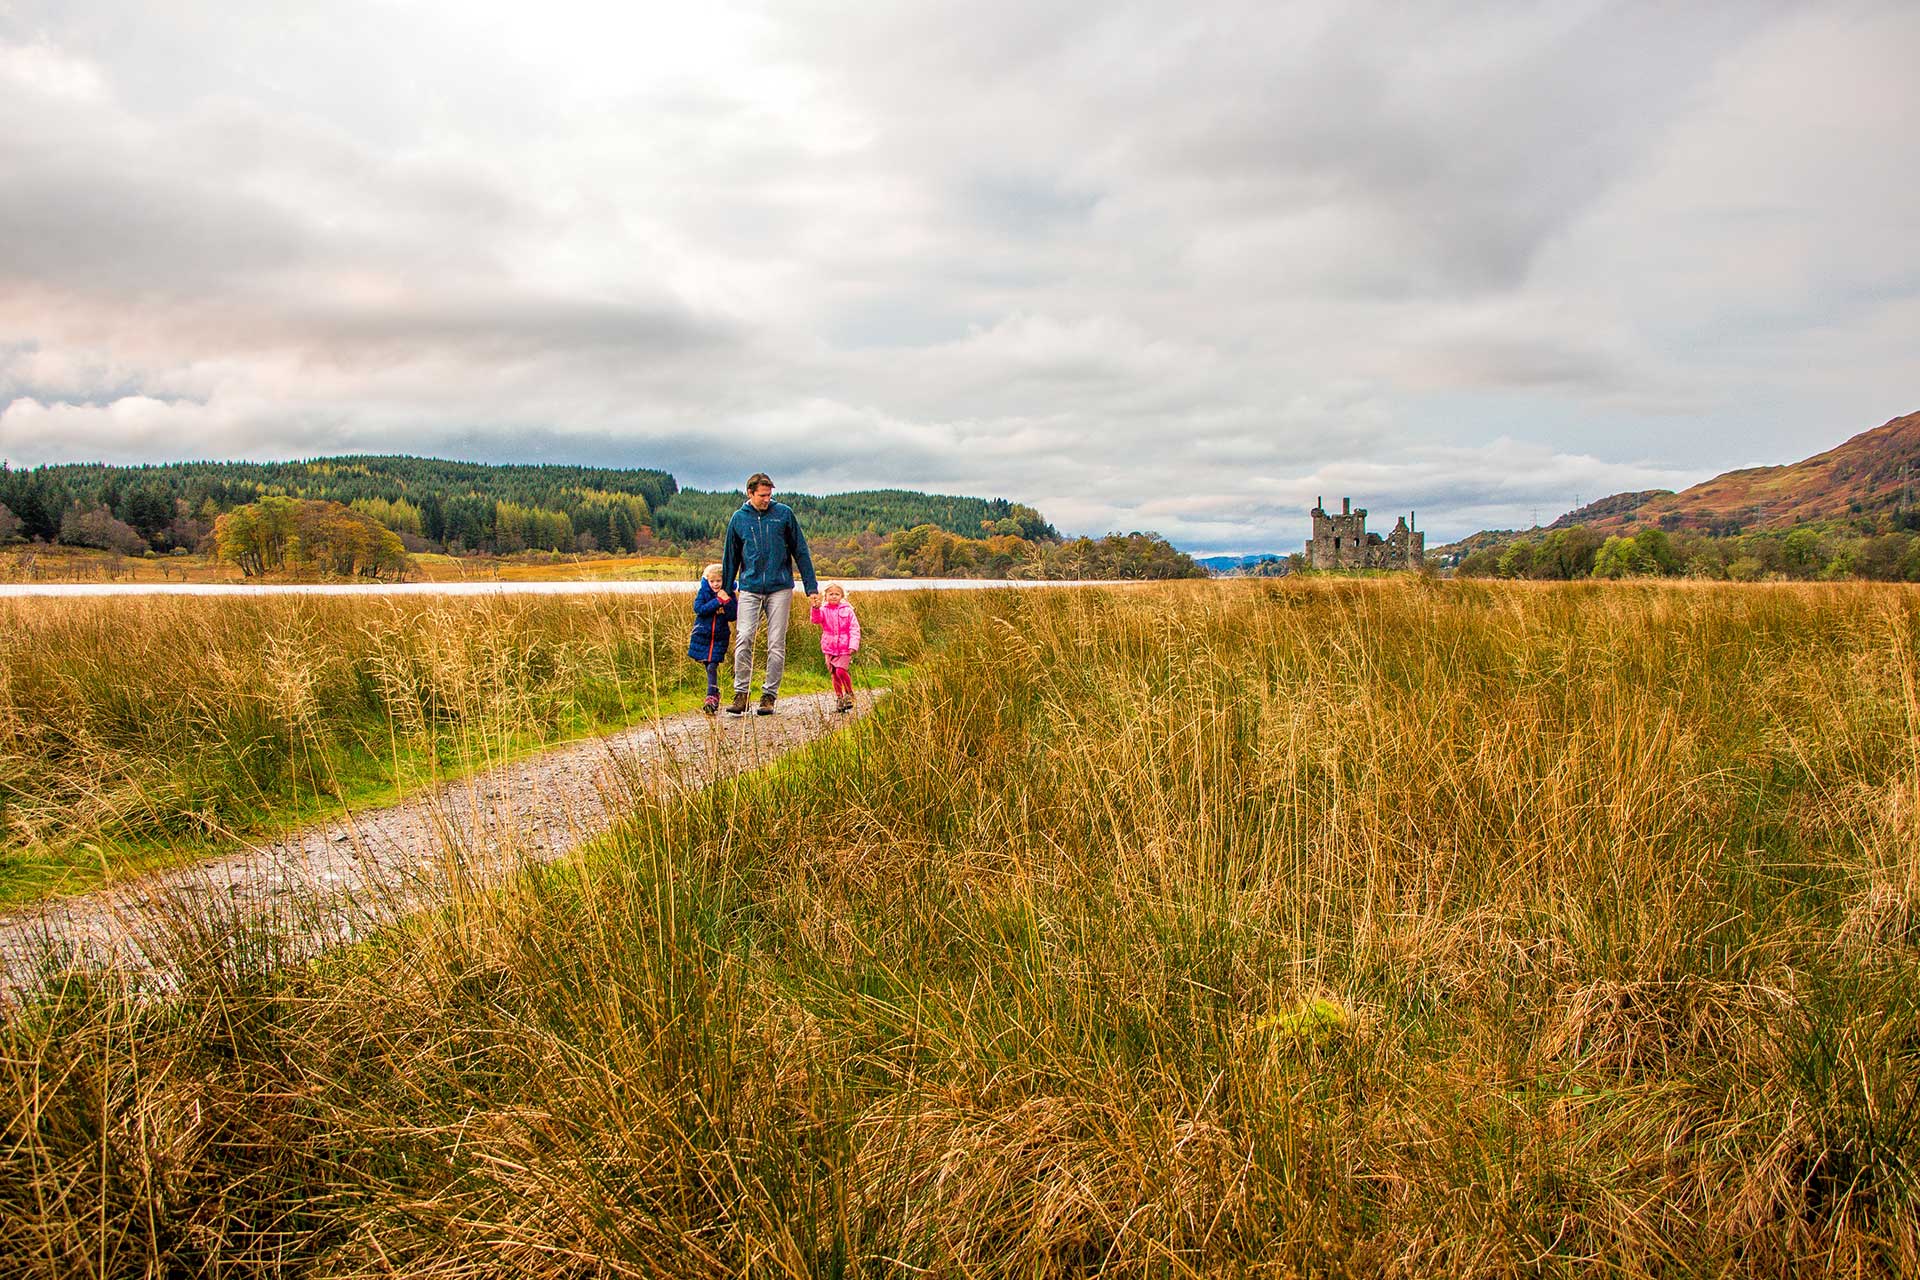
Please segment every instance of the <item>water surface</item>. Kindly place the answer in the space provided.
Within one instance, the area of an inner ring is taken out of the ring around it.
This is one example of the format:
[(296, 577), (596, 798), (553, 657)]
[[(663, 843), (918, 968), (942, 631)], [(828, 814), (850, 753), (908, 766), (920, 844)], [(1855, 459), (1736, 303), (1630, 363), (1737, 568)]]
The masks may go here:
[[(153, 596), (252, 596), (298, 594), (357, 596), (537, 594), (669, 594), (693, 592), (698, 579), (631, 581), (467, 581), (321, 584), (159, 583), (46, 583), (0, 584), (0, 598), (37, 597)], [(843, 580), (850, 594), (880, 591), (923, 590), (959, 590), (1116, 585), (1094, 581), (1058, 581), (928, 578), (924, 579)]]

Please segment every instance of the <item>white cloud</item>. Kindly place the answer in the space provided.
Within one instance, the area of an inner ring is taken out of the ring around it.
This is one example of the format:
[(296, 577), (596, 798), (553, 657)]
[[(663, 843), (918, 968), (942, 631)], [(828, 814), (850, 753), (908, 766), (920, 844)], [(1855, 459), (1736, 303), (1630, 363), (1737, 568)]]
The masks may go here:
[(336, 6), (302, 15), (210, 5), (12, 6), (0, 18), (0, 454), (14, 461), (304, 455), (352, 448), (664, 464), (691, 483), (727, 483), (763, 464), (790, 487), (902, 486), (1002, 494), (1035, 503), (1073, 531), (1154, 527), (1199, 550), (1293, 546), (1315, 495), (1420, 512), (1436, 538), (1564, 510), (1577, 495), (1688, 482), (1733, 464), (1786, 460), (1913, 407), (1911, 354), (1920, 338), (1920, 188), (1913, 130), (1920, 21), (1907, 6), (1487, 6), (1431, 18), (1403, 6), (1048, 6), (979, 0), (963, 5)]
[(39, 96), (49, 100), (84, 104), (104, 97), (104, 80), (97, 68), (87, 61), (71, 57), (44, 43), (0, 43), (0, 81), (13, 91)]

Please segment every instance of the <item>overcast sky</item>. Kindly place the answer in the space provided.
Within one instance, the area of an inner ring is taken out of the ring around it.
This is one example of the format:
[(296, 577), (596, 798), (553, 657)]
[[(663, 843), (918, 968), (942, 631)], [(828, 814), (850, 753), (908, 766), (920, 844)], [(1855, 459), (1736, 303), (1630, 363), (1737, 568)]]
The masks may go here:
[(1313, 498), (1347, 495), (1381, 515), (1414, 507), (1433, 542), (1629, 488), (1678, 487), (1734, 466), (1796, 460), (1920, 404), (1920, 4), (1147, 4), (974, 0), (953, 4), (273, 4), (0, 3), (0, 455), (14, 463), (295, 457), (350, 451), (668, 467), (687, 484), (731, 488), (755, 468), (798, 490), (895, 486), (1023, 499), (1075, 533), (1154, 528), (1193, 551), (1297, 549)]

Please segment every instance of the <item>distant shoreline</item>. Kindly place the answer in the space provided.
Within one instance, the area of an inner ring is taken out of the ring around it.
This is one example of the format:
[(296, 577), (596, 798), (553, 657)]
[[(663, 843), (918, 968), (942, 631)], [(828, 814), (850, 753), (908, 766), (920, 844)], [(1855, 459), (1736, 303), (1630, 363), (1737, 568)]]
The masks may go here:
[[(691, 591), (697, 579), (630, 581), (429, 581), (386, 583), (26, 583), (0, 584), (0, 598), (58, 598), (126, 596), (257, 596), (299, 594), (331, 596), (379, 596), (529, 594), (671, 594)], [(1129, 585), (1152, 580), (1090, 580), (905, 578), (897, 579), (838, 579), (852, 592), (931, 590), (966, 590)]]

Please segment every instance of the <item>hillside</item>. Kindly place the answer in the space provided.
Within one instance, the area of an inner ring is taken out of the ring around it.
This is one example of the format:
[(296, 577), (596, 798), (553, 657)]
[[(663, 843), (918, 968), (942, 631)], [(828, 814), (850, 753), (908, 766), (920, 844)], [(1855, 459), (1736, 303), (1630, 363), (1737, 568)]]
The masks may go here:
[(410, 500), (418, 504), (427, 497), (481, 496), (558, 510), (583, 492), (640, 496), (650, 508), (666, 502), (679, 488), (673, 476), (664, 470), (541, 464), (487, 464), (397, 455), (354, 455), (285, 462), (205, 461), (129, 466), (78, 463), (48, 465), (26, 473), (73, 494), (114, 494), (147, 491), (198, 504), (210, 497), (220, 506), (236, 505), (267, 493), (350, 503), (357, 499)]
[(1901, 515), (1920, 507), (1920, 413), (1912, 413), (1856, 435), (1832, 449), (1792, 464), (1733, 470), (1677, 493), (1661, 489), (1613, 494), (1561, 515), (1541, 530), (1483, 530), (1429, 552), (1434, 557), (1449, 561), (1482, 549), (1498, 549), (1545, 531), (1582, 527), (1604, 533), (1626, 532), (1651, 525), (1670, 531), (1691, 531), (1719, 535), (1748, 530), (1781, 530), (1825, 520)]
[(1662, 489), (1617, 493), (1583, 505), (1557, 518), (1546, 527), (1550, 529), (1569, 528), (1579, 525), (1598, 525), (1609, 520), (1618, 520), (1660, 499), (1674, 497), (1674, 491)]
[[(513, 554), (524, 550), (637, 552), (659, 541), (681, 544), (711, 542), (742, 499), (740, 494), (681, 489), (673, 475), (658, 469), (473, 463), (402, 456), (365, 455), (286, 462), (187, 462), (139, 466), (59, 464), (14, 472), (0, 463), (0, 542), (12, 532), (20, 538), (137, 552), (198, 549), (218, 515), (267, 495), (338, 502), (353, 507), (402, 535), (410, 549)], [(799, 511), (812, 536), (886, 535), (927, 525), (965, 537), (1012, 533), (1028, 540), (1058, 541), (1058, 532), (1038, 511), (1007, 500), (882, 490), (823, 496), (780, 494)]]
[[(867, 533), (884, 534), (927, 524), (961, 536), (978, 538), (989, 525), (993, 532), (1014, 533), (1030, 540), (1058, 540), (1057, 530), (1036, 510), (1001, 498), (989, 499), (898, 490), (871, 490), (821, 496), (779, 491), (778, 499), (792, 506), (811, 536), (843, 536)], [(682, 489), (655, 512), (655, 531), (660, 537), (677, 541), (701, 541), (719, 538), (728, 518), (744, 502), (741, 492)]]
[(1287, 560), (1285, 554), (1268, 552), (1239, 555), (1219, 555), (1196, 558), (1196, 563), (1211, 573), (1221, 575), (1254, 573), (1270, 566), (1281, 565)]
[(1920, 485), (1920, 413), (1912, 413), (1856, 435), (1832, 449), (1796, 463), (1730, 471), (1678, 493), (1657, 490), (1612, 496), (1555, 520), (1555, 528), (1581, 523), (1604, 530), (1637, 524), (1656, 524), (1663, 528), (1726, 532), (1738, 529), (1776, 529), (1851, 516), (1888, 514), (1912, 508)]
[[(639, 531), (650, 526), (650, 511), (668, 501), (679, 486), (665, 470), (554, 465), (485, 464), (395, 455), (359, 455), (286, 462), (185, 462), (137, 466), (58, 464), (14, 472), (0, 465), (0, 502), (19, 519), (24, 537), (137, 551), (139, 541), (158, 551), (197, 548), (218, 515), (266, 496), (329, 501), (351, 506), (410, 539), (409, 548), (510, 552), (533, 548), (572, 549), (583, 532), (599, 548), (633, 550)], [(99, 528), (75, 537), (76, 516)]]

